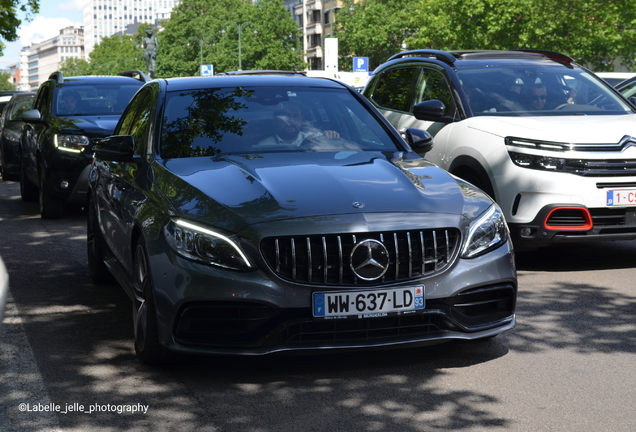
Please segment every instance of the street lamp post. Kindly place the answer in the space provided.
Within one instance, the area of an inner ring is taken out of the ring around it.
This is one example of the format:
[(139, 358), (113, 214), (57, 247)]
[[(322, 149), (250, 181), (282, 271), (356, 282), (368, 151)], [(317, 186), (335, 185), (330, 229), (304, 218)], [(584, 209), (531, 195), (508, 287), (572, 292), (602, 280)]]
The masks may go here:
[[(204, 45), (206, 40), (212, 41), (213, 39), (214, 38), (208, 36), (208, 37), (199, 38), (194, 36), (193, 36), (188, 39), (192, 40), (198, 43), (200, 48), (200, 74), (201, 72), (201, 68), (203, 64), (203, 62), (202, 49)], [(190, 44), (188, 41), (187, 45), (188, 49), (190, 48)]]
[[(243, 30), (249, 25), (254, 25), (252, 22), (248, 21), (238, 24), (232, 21), (225, 22), (225, 27), (230, 25), (236, 29), (238, 34), (239, 56), (239, 70), (242, 70), (241, 56), (241, 35)], [(225, 36), (226, 32), (224, 27), (221, 32), (222, 35)], [(257, 36), (258, 32), (255, 28), (254, 31), (254, 36)]]

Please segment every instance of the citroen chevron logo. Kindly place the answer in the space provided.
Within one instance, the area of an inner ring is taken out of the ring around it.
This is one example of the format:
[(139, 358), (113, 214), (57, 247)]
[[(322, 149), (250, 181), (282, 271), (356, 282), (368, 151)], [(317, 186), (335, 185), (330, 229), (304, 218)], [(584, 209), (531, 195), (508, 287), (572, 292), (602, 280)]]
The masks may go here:
[(389, 266), (389, 255), (385, 246), (379, 241), (371, 239), (367, 239), (356, 244), (353, 248), (350, 255), (350, 267), (354, 274), (360, 279), (370, 281), (376, 280), (384, 276)]

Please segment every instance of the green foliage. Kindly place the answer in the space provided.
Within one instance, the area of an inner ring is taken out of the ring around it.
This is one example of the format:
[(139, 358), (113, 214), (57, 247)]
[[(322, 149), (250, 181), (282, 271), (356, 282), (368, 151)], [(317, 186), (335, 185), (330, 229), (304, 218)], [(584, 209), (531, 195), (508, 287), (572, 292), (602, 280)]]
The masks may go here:
[(357, 55), (369, 57), (371, 66), (375, 67), (400, 50), (401, 39), (406, 39), (408, 49), (429, 48), (448, 50), (470, 50), (526, 48), (559, 51), (596, 70), (611, 70), (611, 66), (604, 66), (604, 60), (610, 63), (617, 57), (621, 57), (623, 64), (633, 67), (636, 54), (636, 8), (627, 2), (615, 0), (424, 0), (385, 0), (356, 2), (353, 7), (353, 13), (348, 12), (353, 0), (347, 0), (338, 17), (340, 57)]
[(90, 64), (86, 60), (82, 59), (70, 58), (59, 64), (59, 68), (62, 72), (65, 77), (70, 76), (76, 76), (89, 75), (90, 68)]
[(22, 22), (18, 17), (18, 11), (25, 13), (25, 21), (31, 21), (33, 15), (37, 14), (39, 11), (39, 0), (0, 0), (0, 56), (6, 46), (5, 41), (12, 42), (17, 40), (17, 30), (20, 26)]
[(344, 0), (342, 9), (340, 9), (335, 19), (335, 36), (339, 39), (338, 43), (340, 62), (339, 69), (345, 71), (352, 71), (352, 56), (359, 56), (368, 57), (370, 71), (386, 61), (388, 57), (400, 51), (401, 43), (414, 32), (409, 28), (410, 20), (417, 3), (417, 0), (382, 0), (364, 1)]
[[(141, 43), (145, 30), (146, 24), (141, 24), (139, 27), (143, 33), (137, 33), (133, 36), (124, 35), (120, 37), (116, 35), (103, 38), (101, 42), (89, 55), (90, 61), (87, 68), (79, 75), (115, 75), (127, 70), (136, 69), (146, 71), (145, 62), (143, 58), (143, 48), (141, 48)], [(63, 64), (66, 65), (67, 61)]]
[(0, 71), (0, 91), (9, 90), (13, 90), (15, 89), (11, 81), (11, 76), (10, 72), (6, 71)]
[[(255, 3), (244, 0), (185, 0), (173, 10), (170, 21), (165, 22), (164, 31), (159, 33), (159, 50), (157, 56), (157, 75), (164, 77), (199, 75), (199, 64), (213, 64), (215, 73), (238, 70), (239, 62), (238, 25), (241, 25), (241, 64), (243, 70), (258, 69), (300, 69), (304, 68), (300, 38), (295, 21), (284, 7), (281, 0), (260, 0)], [(221, 34), (225, 29), (225, 37)], [(256, 29), (258, 34), (254, 35)]]

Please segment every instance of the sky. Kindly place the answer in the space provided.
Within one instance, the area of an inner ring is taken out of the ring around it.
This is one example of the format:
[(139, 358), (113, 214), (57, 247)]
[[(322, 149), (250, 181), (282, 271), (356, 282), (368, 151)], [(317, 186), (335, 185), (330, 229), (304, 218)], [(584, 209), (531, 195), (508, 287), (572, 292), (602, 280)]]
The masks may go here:
[[(15, 42), (5, 42), (7, 45), (0, 60), (0, 69), (5, 69), (10, 65), (19, 63), (20, 59), (20, 52), (21, 48), (53, 37), (59, 34), (59, 30), (68, 26), (83, 26), (83, 0), (40, 0), (40, 12), (34, 16), (32, 21), (28, 22), (23, 21), (21, 26), (18, 30), (18, 35), (19, 39)], [(22, 20), (24, 15), (19, 15)]]

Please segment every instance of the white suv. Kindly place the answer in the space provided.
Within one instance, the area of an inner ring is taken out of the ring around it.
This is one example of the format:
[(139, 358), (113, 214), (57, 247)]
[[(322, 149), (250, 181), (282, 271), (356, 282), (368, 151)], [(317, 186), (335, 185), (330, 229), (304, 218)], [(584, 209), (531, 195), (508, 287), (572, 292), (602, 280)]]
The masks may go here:
[(449, 52), (433, 50), (417, 50), (397, 54), (376, 70), (363, 93), (401, 134), (408, 128), (427, 129), (435, 138), (435, 144), (425, 158), (486, 191), (501, 205), (517, 249), (530, 249), (560, 242), (636, 239), (636, 110), (620, 93), (565, 55), (549, 51), (481, 51)]

